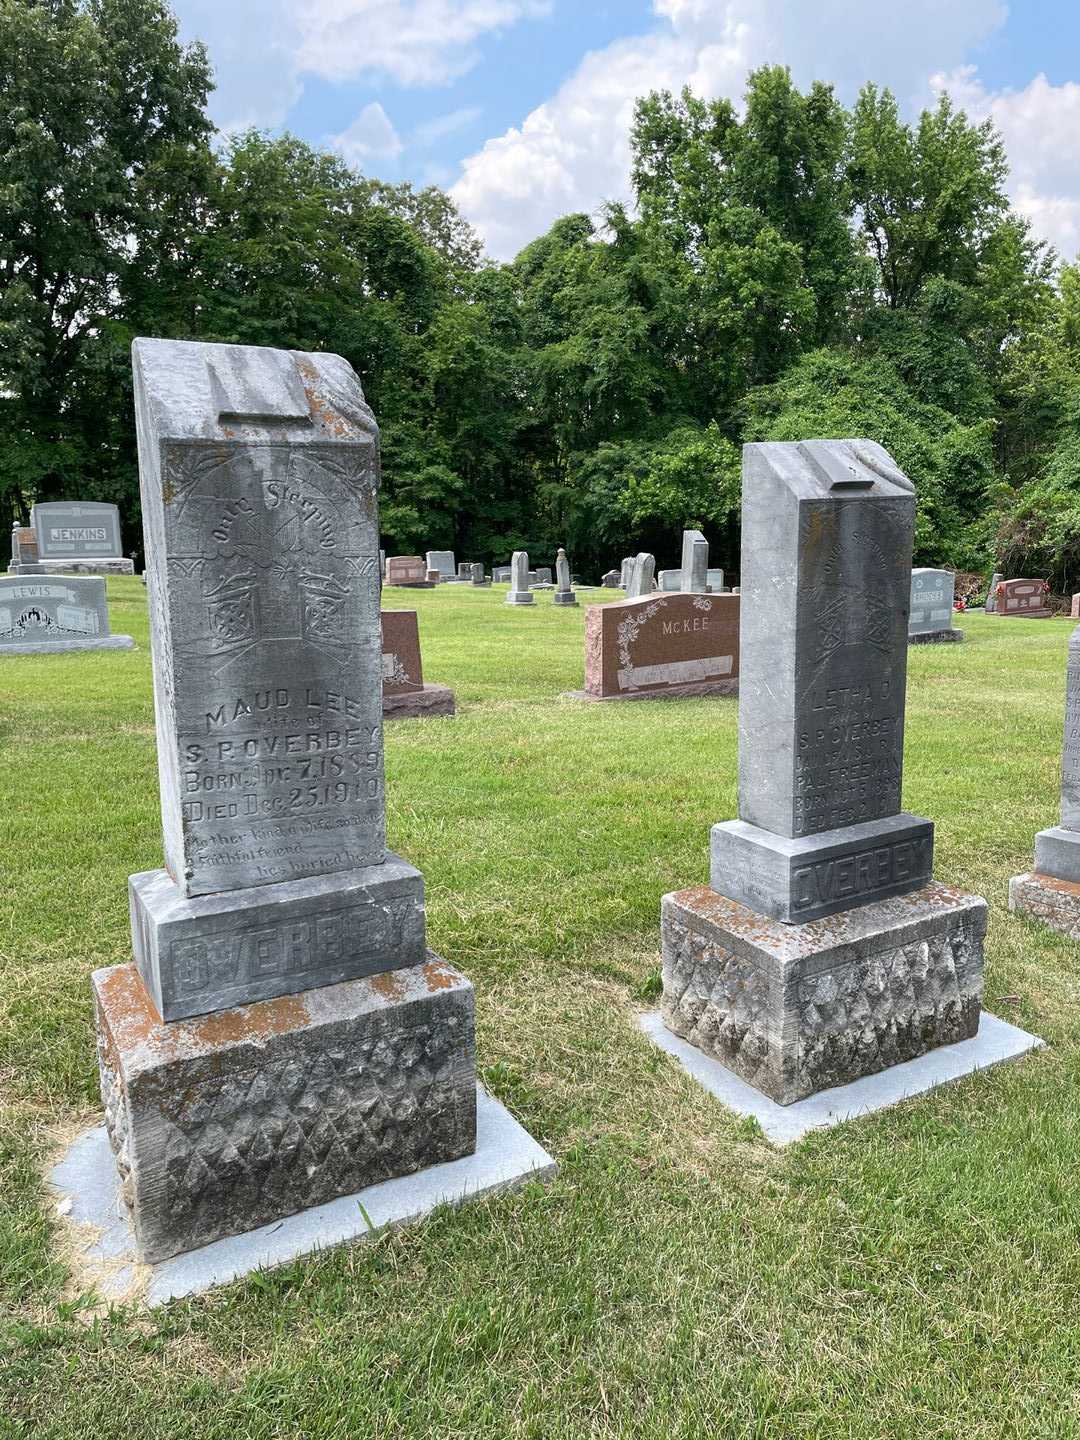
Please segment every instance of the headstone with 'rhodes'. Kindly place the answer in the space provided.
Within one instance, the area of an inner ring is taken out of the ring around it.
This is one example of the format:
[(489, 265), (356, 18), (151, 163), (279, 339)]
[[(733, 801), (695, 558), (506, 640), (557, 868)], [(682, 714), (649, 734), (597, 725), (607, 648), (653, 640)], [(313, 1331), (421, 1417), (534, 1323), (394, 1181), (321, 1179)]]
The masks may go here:
[(134, 648), (132, 637), (125, 635), (111, 635), (104, 578), (93, 576), (36, 576), (29, 574), (0, 577), (0, 656), (16, 654), (43, 654), (74, 651)]
[(1046, 602), (1050, 587), (1045, 581), (1030, 579), (1013, 579), (1001, 581), (997, 584), (995, 596), (996, 602), (994, 613), (1003, 617), (1022, 618), (1046, 618), (1051, 616), (1052, 612)]
[(506, 604), (517, 606), (533, 605), (534, 596), (531, 590), (528, 554), (522, 550), (513, 553), (510, 569), (510, 588), (505, 599)]
[(454, 693), (446, 686), (425, 683), (423, 677), (417, 615), (415, 611), (385, 611), (381, 612), (382, 654), (382, 711), (384, 718), (410, 718), (419, 716), (452, 715), (456, 712)]
[(913, 485), (877, 443), (853, 440), (747, 444), (743, 464), (738, 819), (717, 824), (712, 831), (710, 884), (665, 897), (663, 904), (663, 1014), (669, 1027), (783, 1105), (976, 1033), (979, 1023), (986, 902), (932, 882), (933, 825), (901, 810), (908, 610), (915, 501)]
[(1009, 888), (1009, 908), (1030, 914), (1072, 938), (1080, 937), (1080, 630), (1078, 626), (1069, 639), (1066, 678), (1060, 799), (1060, 823), (1035, 835), (1033, 872), (1011, 878)]
[(738, 690), (739, 658), (739, 599), (734, 597), (655, 592), (651, 595), (587, 607), (586, 618), (585, 661), (585, 689), (574, 694), (589, 700), (622, 700), (735, 695)]
[(84, 501), (58, 501), (36, 503), (31, 510), (31, 522), (36, 536), (40, 562), (44, 573), (133, 574), (133, 561), (122, 554), (119, 510), (115, 504)]
[(964, 632), (952, 625), (955, 588), (955, 574), (949, 571), (929, 568), (915, 568), (911, 574), (910, 606), (908, 636), (910, 643), (934, 643), (963, 641)]
[[(473, 1000), (470, 982), (426, 951), (423, 876), (386, 849), (382, 725), (383, 661), (378, 564), (378, 431), (352, 368), (335, 355), (139, 339), (133, 352), (166, 869), (130, 878), (134, 966), (117, 966), (93, 975), (103, 1099), (141, 1258), (152, 1262), (431, 1164), (458, 1158), (475, 1147)], [(194, 1018), (223, 1011), (229, 1016), (213, 1026)]]

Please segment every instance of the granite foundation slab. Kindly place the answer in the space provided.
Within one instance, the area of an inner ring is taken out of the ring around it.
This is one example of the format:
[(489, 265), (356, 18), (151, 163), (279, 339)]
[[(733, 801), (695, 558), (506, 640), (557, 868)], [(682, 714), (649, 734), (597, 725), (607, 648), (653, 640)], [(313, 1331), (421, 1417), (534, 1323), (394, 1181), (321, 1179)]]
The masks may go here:
[(474, 996), (469, 980), (431, 953), (425, 964), (164, 1025), (158, 1019), (134, 964), (99, 970), (92, 975), (100, 1076), (106, 1123), (141, 1259), (151, 1263), (239, 1234), (376, 1184), (472, 1153), (476, 1140)]
[(383, 694), (383, 719), (398, 719), (437, 716), (452, 716), (457, 712), (454, 692), (447, 686), (425, 683), (420, 689), (392, 695)]
[(654, 690), (630, 690), (619, 693), (595, 694), (585, 690), (565, 692), (569, 698), (599, 703), (619, 703), (628, 701), (685, 699), (690, 698), (724, 698), (737, 697), (739, 693), (739, 682), (737, 678), (670, 686)]
[(931, 880), (933, 856), (933, 822), (905, 813), (890, 817), (797, 837), (780, 835), (741, 820), (721, 822), (711, 829), (711, 888), (764, 916), (790, 924), (799, 924), (924, 887)]
[(70, 560), (42, 558), (38, 563), (40, 568), (36, 573), (56, 575), (134, 576), (134, 562), (131, 558), (117, 557), (93, 559), (74, 559)]
[(915, 633), (909, 634), (908, 641), (909, 645), (924, 644), (957, 643), (963, 641), (965, 637), (963, 630), (955, 628), (949, 628), (936, 631)]
[(979, 1027), (987, 908), (985, 900), (934, 882), (920, 890), (794, 927), (772, 920), (703, 886), (665, 896), (662, 902), (663, 1016), (667, 1027), (782, 1106), (906, 1061), (935, 1048), (973, 1037)]
[(1010, 911), (1026, 915), (1041, 922), (1071, 939), (1080, 939), (1080, 883), (1033, 872), (1011, 877), (1009, 882), (1008, 903)]
[(158, 1015), (165, 1021), (179, 1020), (365, 976), (422, 964), (426, 956), (424, 886), (421, 872), (391, 853), (384, 863), (347, 872), (188, 898), (163, 869), (129, 876), (129, 897), (134, 960)]
[(0, 656), (18, 655), (70, 653), (83, 651), (128, 650), (136, 648), (132, 637), (124, 635), (111, 635), (81, 640), (42, 641), (41, 642), (5, 644), (0, 647)]
[(1045, 1047), (1042, 1040), (984, 1010), (976, 1035), (935, 1049), (913, 1059), (785, 1106), (774, 1102), (717, 1061), (668, 1030), (659, 1011), (639, 1016), (642, 1031), (661, 1049), (674, 1058), (696, 1082), (738, 1116), (755, 1118), (769, 1142), (780, 1147), (798, 1140), (814, 1130), (829, 1128), (882, 1110), (957, 1080)]
[(60, 1223), (70, 1235), (68, 1253), (76, 1253), (77, 1285), (114, 1303), (139, 1299), (149, 1306), (204, 1292), (210, 1288), (344, 1243), (371, 1240), (386, 1230), (419, 1221), (441, 1205), (457, 1205), (529, 1183), (551, 1180), (556, 1172), (556, 1162), (497, 1100), (476, 1086), (476, 1150), (472, 1153), (332, 1200), (241, 1235), (229, 1237), (151, 1265), (139, 1261), (133, 1226), (121, 1193), (121, 1180), (104, 1125), (80, 1134), (48, 1176), (57, 1196)]

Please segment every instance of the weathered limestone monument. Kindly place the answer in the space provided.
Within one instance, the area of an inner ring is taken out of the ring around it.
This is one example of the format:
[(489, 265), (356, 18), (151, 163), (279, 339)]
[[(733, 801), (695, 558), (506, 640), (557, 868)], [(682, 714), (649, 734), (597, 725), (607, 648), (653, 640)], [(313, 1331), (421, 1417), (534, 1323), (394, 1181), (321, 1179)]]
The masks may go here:
[(681, 569), (681, 588), (683, 592), (694, 593), (704, 593), (707, 587), (709, 548), (707, 540), (698, 530), (684, 530), (682, 540)]
[(1009, 886), (1009, 909), (1029, 914), (1072, 938), (1080, 938), (1080, 630), (1079, 626), (1069, 638), (1062, 757), (1060, 823), (1035, 835), (1034, 871), (1011, 878)]
[(739, 818), (712, 828), (711, 886), (687, 889), (662, 900), (663, 1016), (668, 1028), (783, 1105), (977, 1033), (981, 1004), (986, 901), (932, 881), (933, 825), (900, 810), (910, 574), (915, 499), (912, 484), (881, 447), (867, 440), (751, 444), (744, 447), (739, 718)]
[(379, 434), (353, 371), (336, 355), (137, 339), (133, 351), (166, 870), (133, 876), (130, 889), (134, 962), (93, 974), (102, 1091), (107, 1123), (142, 1260), (155, 1261), (412, 1171), (472, 1153), (477, 1143), (473, 991), (466, 978), (426, 949), (423, 876), (386, 850), (378, 554)]
[(424, 683), (420, 647), (418, 617), (416, 611), (394, 611), (381, 612), (382, 658), (382, 711), (384, 718), (414, 718), (420, 716), (451, 715), (455, 714), (455, 696), (447, 686)]
[(0, 577), (0, 655), (48, 653), (74, 651), (134, 648), (134, 640), (128, 635), (111, 635), (104, 578), (95, 576), (34, 576), (33, 572), (20, 575)]
[(552, 598), (555, 605), (562, 606), (578, 606), (577, 596), (573, 590), (569, 562), (564, 549), (560, 548), (557, 553), (556, 562), (556, 588)]
[(929, 643), (958, 642), (963, 640), (964, 632), (952, 625), (955, 588), (955, 573), (945, 570), (926, 568), (917, 568), (912, 571), (908, 636), (910, 643)]
[(629, 578), (625, 588), (628, 599), (651, 594), (654, 590), (655, 568), (655, 557), (647, 552), (640, 552), (632, 561)]
[(40, 564), (44, 573), (133, 574), (133, 561), (122, 554), (119, 509), (112, 503), (81, 501), (38, 502), (31, 509), (31, 523), (35, 533)]
[(505, 598), (505, 604), (520, 606), (534, 604), (534, 596), (530, 587), (529, 561), (527, 551), (514, 551), (510, 568), (510, 588)]

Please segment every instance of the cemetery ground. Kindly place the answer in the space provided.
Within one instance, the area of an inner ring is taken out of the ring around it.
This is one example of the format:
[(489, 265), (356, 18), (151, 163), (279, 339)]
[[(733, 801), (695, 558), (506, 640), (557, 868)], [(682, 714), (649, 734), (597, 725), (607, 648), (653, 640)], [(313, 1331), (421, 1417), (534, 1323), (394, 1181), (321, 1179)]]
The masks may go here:
[(1055, 1436), (1080, 1432), (1080, 944), (1006, 912), (1007, 879), (1030, 868), (1034, 832), (1056, 822), (1068, 621), (959, 616), (966, 643), (910, 650), (904, 807), (936, 821), (936, 875), (990, 901), (985, 1007), (1048, 1040), (1046, 1050), (778, 1151), (717, 1104), (640, 1034), (634, 1016), (658, 998), (659, 897), (707, 878), (709, 824), (736, 814), (736, 700), (722, 699), (589, 704), (563, 697), (582, 685), (584, 606), (504, 606), (505, 587), (385, 591), (385, 607), (418, 609), (425, 677), (456, 690), (459, 716), (389, 724), (386, 743), (389, 844), (426, 875), (430, 945), (475, 982), (481, 1078), (561, 1164), (550, 1186), (533, 1185), (153, 1311), (103, 1307), (78, 1289), (54, 1239), (54, 1206), (40, 1177), (59, 1144), (100, 1115), (88, 974), (130, 957), (126, 876), (161, 864), (145, 590), (135, 579), (108, 580), (113, 629), (136, 637), (136, 651), (5, 659), (0, 665), (0, 864), (0, 1435), (44, 1439), (312, 1437)]

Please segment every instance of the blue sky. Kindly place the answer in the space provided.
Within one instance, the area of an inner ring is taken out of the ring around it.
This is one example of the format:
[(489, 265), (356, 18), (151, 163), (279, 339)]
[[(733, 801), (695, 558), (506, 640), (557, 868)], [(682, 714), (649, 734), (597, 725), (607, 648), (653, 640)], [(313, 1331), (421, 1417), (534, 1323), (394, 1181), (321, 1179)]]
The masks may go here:
[(975, 117), (991, 116), (1003, 133), (1011, 160), (1013, 201), (1069, 259), (1080, 251), (1080, 0), (905, 0), (902, 6), (874, 6), (860, 0), (454, 0), (174, 0), (184, 36), (206, 41), (219, 81), (211, 112), (220, 128), (288, 128), (313, 143), (335, 149), (368, 174), (446, 186), (497, 258), (508, 258), (561, 214), (628, 196), (627, 130), (635, 95), (658, 86), (739, 97), (747, 70), (767, 61), (789, 64), (799, 84), (826, 79), (849, 101), (866, 79), (889, 85), (912, 115), (945, 87)]

